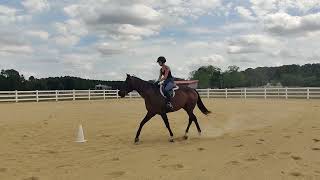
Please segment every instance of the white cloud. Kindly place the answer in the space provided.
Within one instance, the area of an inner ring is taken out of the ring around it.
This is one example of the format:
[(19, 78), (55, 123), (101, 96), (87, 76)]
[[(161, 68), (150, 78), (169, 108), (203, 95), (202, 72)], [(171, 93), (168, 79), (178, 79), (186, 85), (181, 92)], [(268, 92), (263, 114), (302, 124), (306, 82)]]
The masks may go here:
[(37, 30), (30, 30), (32, 31), (27, 31), (26, 34), (32, 37), (34, 37), (38, 38), (42, 40), (48, 40), (49, 36), (49, 33), (45, 31)]
[(298, 12), (303, 14), (309, 12), (307, 11), (315, 10), (319, 10), (320, 2), (319, 0), (266, 0), (250, 0), (251, 4), (251, 9), (253, 10), (255, 14), (261, 18), (266, 15), (281, 12), (289, 13), (287, 12), (292, 11)]
[(180, 24), (184, 22), (183, 18), (188, 17), (196, 18), (200, 16), (208, 13), (221, 5), (221, 0), (189, 0), (185, 1), (177, 0), (155, 0), (148, 2), (139, 0), (123, 1), (112, 0), (106, 1), (99, 0), (101, 1), (82, 1), (65, 7), (64, 12), (72, 18), (82, 22), (93, 32), (94, 32), (105, 37), (109, 37), (120, 40), (140, 40), (143, 38), (157, 35), (162, 28), (167, 26)]
[(4, 55), (17, 54), (30, 54), (34, 52), (33, 48), (27, 45), (6, 45), (0, 44), (0, 54)]
[(16, 9), (12, 8), (2, 5), (0, 5), (0, 15), (13, 16), (16, 14)]
[(71, 17), (79, 21), (84, 22), (87, 28), (99, 34), (106, 35), (115, 39), (129, 39), (138, 40), (143, 37), (147, 37), (152, 35), (157, 34), (161, 25), (165, 21), (163, 15), (151, 7), (143, 4), (133, 3), (134, 4), (126, 3), (123, 4), (119, 1), (97, 1), (91, 2), (85, 1), (78, 4), (71, 5), (64, 8), (65, 12)]
[(235, 8), (235, 9), (239, 14), (241, 17), (247, 20), (255, 20), (255, 18), (250, 10), (246, 9), (245, 7), (239, 6)]
[(53, 38), (54, 42), (59, 46), (64, 47), (70, 47), (76, 45), (80, 40), (81, 39), (77, 36), (71, 35), (66, 36), (68, 35), (59, 35), (61, 36), (57, 36)]
[(11, 31), (13, 32), (7, 31), (0, 31), (0, 51), (2, 55), (18, 55), (22, 54), (24, 55), (33, 53), (34, 51), (31, 45), (29, 45), (25, 39), (17, 32), (13, 30)]
[(266, 30), (270, 32), (275, 34), (282, 35), (300, 34), (304, 35), (309, 32), (318, 31), (320, 31), (320, 13), (311, 14), (303, 16), (292, 16), (286, 13), (277, 13), (266, 16), (264, 23)]
[(29, 15), (25, 14), (19, 14), (19, 10), (15, 8), (9, 7), (2, 5), (0, 5), (0, 25), (7, 25), (12, 24), (18, 22), (24, 22), (29, 21), (33, 18)]
[(0, 6), (0, 24), (8, 24), (12, 22), (15, 22), (16, 20), (16, 14), (17, 10), (16, 9), (1, 5)]
[(229, 42), (228, 51), (228, 53), (233, 54), (252, 53), (256, 53), (273, 51), (275, 47), (276, 48), (282, 47), (281, 46), (281, 42), (276, 39), (275, 39), (270, 36), (259, 34), (249, 34), (251, 35), (247, 35), (241, 36), (235, 39), (231, 39)]
[(107, 43), (102, 43), (98, 45), (97, 46), (97, 50), (103, 55), (108, 55), (106, 56), (110, 55), (121, 54), (126, 52), (127, 48), (126, 46), (113, 44)]
[(76, 53), (72, 53), (74, 54), (66, 54), (62, 56), (62, 58), (61, 62), (64, 66), (66, 71), (71, 72), (75, 74), (78, 73), (89, 72), (93, 70), (96, 63), (97, 63), (97, 59), (96, 55), (92, 54)]
[(262, 17), (265, 15), (270, 13), (276, 10), (277, 8), (277, 6), (276, 5), (278, 0), (250, 0), (251, 4), (251, 8), (257, 16)]
[(24, 0), (21, 2), (22, 4), (29, 12), (33, 13), (42, 12), (46, 10), (49, 10), (50, 8), (50, 6), (47, 0)]
[(217, 29), (210, 28), (204, 27), (190, 27), (192, 28), (187, 28), (186, 31), (192, 34), (211, 34), (219, 32)]
[(222, 55), (216, 54), (211, 54), (211, 55), (198, 58), (193, 58), (195, 59), (186, 62), (186, 65), (189, 72), (192, 72), (190, 71), (195, 70), (202, 66), (206, 66), (210, 65), (218, 67), (221, 67), (225, 65), (226, 61), (226, 60)]
[(62, 23), (58, 22), (54, 24), (54, 26), (57, 32), (57, 34), (53, 39), (57, 45), (62, 46), (68, 46), (68, 47), (76, 45), (79, 42), (81, 38), (82, 37), (88, 34), (88, 31), (84, 25), (79, 21), (73, 19), (69, 19)]
[(80, 36), (84, 36), (88, 34), (88, 30), (86, 28), (84, 24), (77, 20), (71, 19), (69, 19), (62, 23), (58, 22), (54, 24), (55, 27), (58, 33), (62, 35), (71, 35)]

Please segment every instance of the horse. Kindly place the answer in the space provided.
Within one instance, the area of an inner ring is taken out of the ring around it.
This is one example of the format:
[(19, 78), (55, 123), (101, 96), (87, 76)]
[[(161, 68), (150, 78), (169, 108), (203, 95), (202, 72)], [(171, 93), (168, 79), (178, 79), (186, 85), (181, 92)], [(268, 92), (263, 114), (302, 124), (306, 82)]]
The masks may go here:
[(189, 121), (183, 137), (184, 139), (188, 139), (188, 132), (191, 124), (194, 122), (198, 131), (199, 135), (201, 135), (201, 129), (198, 122), (197, 118), (193, 112), (196, 104), (200, 110), (203, 114), (207, 115), (211, 113), (205, 106), (202, 101), (199, 94), (195, 89), (188, 87), (181, 87), (175, 91), (175, 95), (172, 100), (173, 109), (169, 110), (166, 106), (164, 97), (161, 95), (159, 86), (153, 83), (145, 81), (137, 77), (127, 74), (126, 79), (121, 87), (118, 92), (118, 94), (121, 98), (125, 97), (128, 93), (133, 91), (133, 90), (137, 91), (144, 100), (147, 112), (145, 116), (141, 122), (136, 134), (134, 141), (135, 145), (139, 142), (139, 138), (141, 130), (145, 123), (146, 123), (157, 114), (161, 116), (167, 129), (168, 129), (170, 136), (169, 141), (174, 142), (172, 130), (171, 130), (167, 114), (173, 112), (177, 111), (183, 108), (187, 113), (189, 117)]

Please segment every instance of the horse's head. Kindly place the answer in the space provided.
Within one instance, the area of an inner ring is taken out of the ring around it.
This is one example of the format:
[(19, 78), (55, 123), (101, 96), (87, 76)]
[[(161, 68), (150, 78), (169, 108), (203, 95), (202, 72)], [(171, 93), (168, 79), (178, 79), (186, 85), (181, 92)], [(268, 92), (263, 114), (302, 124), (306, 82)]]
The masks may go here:
[(128, 73), (127, 76), (127, 77), (118, 93), (119, 96), (123, 98), (126, 95), (130, 92), (133, 91), (133, 82), (132, 75), (131, 77)]

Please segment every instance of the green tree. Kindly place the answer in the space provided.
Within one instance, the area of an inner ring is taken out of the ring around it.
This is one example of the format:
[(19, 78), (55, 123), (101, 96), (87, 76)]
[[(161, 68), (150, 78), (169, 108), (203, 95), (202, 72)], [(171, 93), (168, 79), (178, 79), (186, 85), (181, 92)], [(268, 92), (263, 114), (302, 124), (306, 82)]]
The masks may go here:
[(191, 79), (194, 80), (199, 80), (199, 88), (219, 88), (221, 84), (221, 69), (210, 65), (211, 66), (204, 66), (199, 68), (199, 69), (192, 72), (191, 73)]

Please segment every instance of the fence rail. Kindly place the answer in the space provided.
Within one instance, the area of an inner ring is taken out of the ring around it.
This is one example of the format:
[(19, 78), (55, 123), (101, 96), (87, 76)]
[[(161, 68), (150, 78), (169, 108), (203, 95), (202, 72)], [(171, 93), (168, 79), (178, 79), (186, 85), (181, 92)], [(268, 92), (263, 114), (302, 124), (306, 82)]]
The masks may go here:
[[(248, 88), (226, 89), (197, 89), (199, 93), (202, 98), (242, 98), (246, 99), (249, 98), (259, 98), (268, 99), (272, 98), (287, 99), (320, 99), (320, 87), (311, 87), (309, 88)], [(111, 99), (115, 99), (119, 98), (118, 94), (118, 90), (57, 90), (49, 91), (0, 91), (0, 102), (16, 102), (35, 101), (33, 102), (45, 101), (82, 100)], [(125, 98), (140, 98), (140, 95), (136, 92), (130, 92)]]

